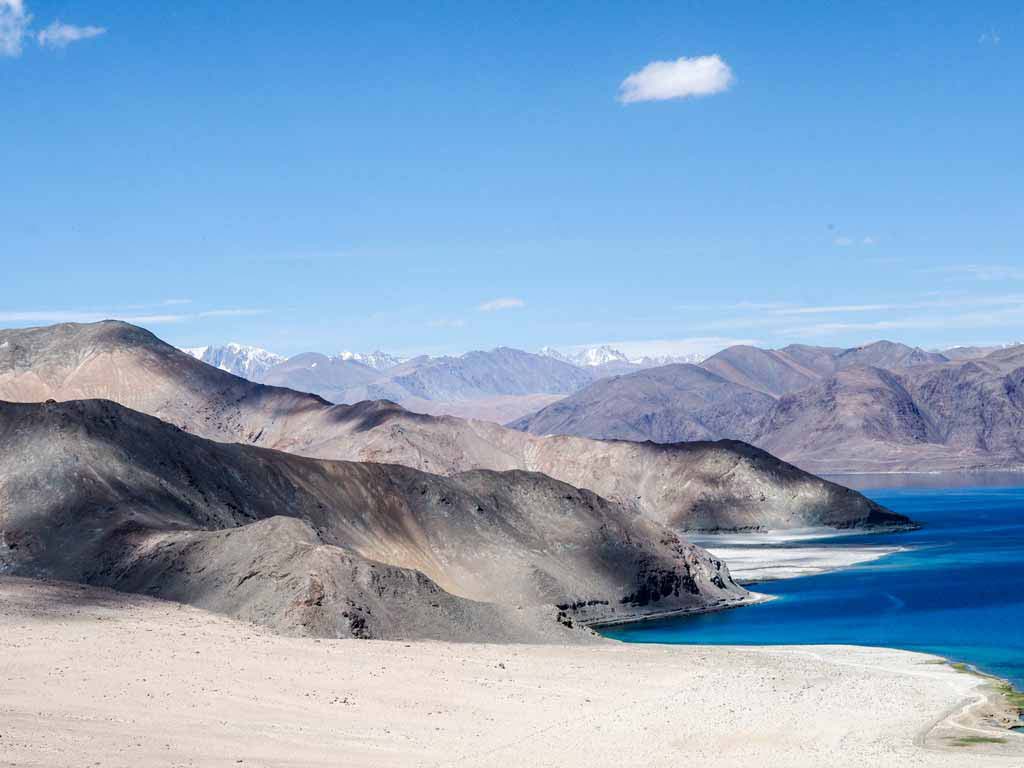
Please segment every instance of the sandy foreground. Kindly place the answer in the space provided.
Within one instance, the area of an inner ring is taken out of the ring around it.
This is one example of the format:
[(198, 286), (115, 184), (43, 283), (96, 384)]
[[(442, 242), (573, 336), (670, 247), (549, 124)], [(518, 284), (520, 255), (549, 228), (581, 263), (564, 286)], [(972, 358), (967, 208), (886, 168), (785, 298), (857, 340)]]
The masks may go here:
[[(987, 727), (994, 699), (986, 682), (919, 653), (850, 647), (748, 648), (629, 645), (609, 642), (590, 647), (516, 646), (294, 639), (178, 604), (72, 585), (0, 578), (0, 766), (681, 766), (1017, 766), (1024, 765), (1024, 736)], [(994, 744), (972, 742), (977, 739), (1004, 739)]]

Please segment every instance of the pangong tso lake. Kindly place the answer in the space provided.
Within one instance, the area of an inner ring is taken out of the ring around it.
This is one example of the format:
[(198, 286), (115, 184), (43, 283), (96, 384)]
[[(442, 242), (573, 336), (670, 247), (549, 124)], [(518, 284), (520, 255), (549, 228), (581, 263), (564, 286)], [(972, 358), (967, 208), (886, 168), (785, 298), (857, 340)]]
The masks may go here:
[[(770, 645), (783, 644), (852, 644), (894, 647), (937, 654), (1012, 681), (1018, 688), (1024, 685), (1024, 477), (1020, 474), (867, 476), (834, 478), (857, 488), (876, 501), (922, 524), (915, 531), (815, 539), (813, 545), (840, 548), (875, 546), (900, 548), (880, 559), (823, 574), (761, 582), (749, 588), (776, 598), (764, 603), (732, 610), (606, 628), (605, 635), (624, 641), (650, 643)], [(807, 539), (773, 547), (807, 547)]]

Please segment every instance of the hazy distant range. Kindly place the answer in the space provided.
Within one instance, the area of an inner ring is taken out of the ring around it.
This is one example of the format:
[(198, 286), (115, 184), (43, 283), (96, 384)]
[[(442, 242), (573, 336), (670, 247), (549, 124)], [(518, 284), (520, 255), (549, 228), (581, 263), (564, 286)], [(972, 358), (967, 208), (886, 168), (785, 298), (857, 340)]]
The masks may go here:
[(454, 356), (401, 358), (379, 351), (371, 353), (342, 352), (331, 356), (309, 351), (289, 358), (255, 347), (232, 343), (184, 349), (195, 358), (252, 381), (314, 393), (333, 403), (351, 404), (365, 400), (388, 399), (417, 412), (482, 419), (504, 423), (534, 412), (601, 379), (670, 364), (701, 362), (698, 355), (630, 358), (610, 346), (598, 346), (563, 352), (547, 347), (537, 354), (506, 347)]
[(287, 359), (260, 349), (234, 344), (185, 350), (199, 359), (253, 381), (310, 392), (336, 404), (387, 398), (415, 411), (497, 421), (534, 434), (561, 434), (665, 443), (725, 438), (745, 440), (816, 473), (1024, 469), (1024, 345), (955, 348), (930, 351), (895, 342), (881, 341), (853, 348), (792, 345), (777, 350), (735, 345), (706, 359), (654, 358), (631, 359), (608, 345), (563, 353), (547, 348), (535, 353), (504, 347), (457, 356), (398, 358), (382, 353), (300, 354)]

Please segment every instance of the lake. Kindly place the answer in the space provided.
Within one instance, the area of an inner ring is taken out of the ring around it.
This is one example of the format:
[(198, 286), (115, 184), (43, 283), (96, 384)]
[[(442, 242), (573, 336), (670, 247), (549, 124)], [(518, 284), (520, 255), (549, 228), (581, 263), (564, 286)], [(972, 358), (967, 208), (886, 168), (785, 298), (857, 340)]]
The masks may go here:
[(967, 476), (950, 479), (933, 476), (841, 478), (845, 484), (857, 486), (872, 499), (923, 524), (923, 528), (915, 532), (824, 538), (815, 541), (833, 546), (894, 545), (910, 548), (877, 561), (826, 574), (759, 583), (750, 588), (778, 598), (767, 603), (721, 612), (612, 627), (602, 630), (607, 636), (630, 642), (704, 644), (852, 644), (893, 647), (935, 653), (1007, 679), (1024, 690), (1024, 486), (1024, 476)]

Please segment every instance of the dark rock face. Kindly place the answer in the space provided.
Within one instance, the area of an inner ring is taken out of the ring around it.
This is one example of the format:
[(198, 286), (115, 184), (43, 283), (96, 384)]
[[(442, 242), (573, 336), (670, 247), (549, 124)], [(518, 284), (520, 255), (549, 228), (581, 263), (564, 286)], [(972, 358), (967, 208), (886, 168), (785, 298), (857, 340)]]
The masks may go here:
[[(0, 570), (20, 575), (56, 577), (178, 600), (268, 625), (284, 632), (321, 636), (526, 641), (588, 638), (556, 620), (559, 610), (575, 624), (742, 601), (747, 593), (733, 583), (723, 565), (662, 526), (600, 497), (536, 473), (475, 471), (444, 478), (400, 466), (315, 460), (253, 447), (207, 441), (108, 401), (93, 400), (48, 404), (0, 404)], [(685, 590), (650, 593), (650, 573), (691, 586)], [(647, 603), (623, 598), (647, 593)]]
[[(471, 470), (524, 470), (543, 473), (578, 488), (587, 488), (652, 520), (681, 529), (795, 527), (820, 524), (826, 518), (836, 525), (867, 520), (868, 501), (857, 494), (839, 493), (838, 488), (736, 442), (660, 446), (649, 443), (592, 440), (570, 437), (540, 438), (493, 424), (414, 414), (386, 401), (334, 406), (315, 396), (249, 382), (197, 361), (141, 329), (123, 323), (107, 322), (0, 332), (0, 399), (37, 402), (48, 399), (109, 398), (209, 439), (262, 446), (309, 457), (399, 464), (432, 473), (451, 476)], [(726, 421), (746, 423), (751, 409), (766, 396), (720, 380), (716, 375), (686, 366), (668, 366), (713, 384), (703, 398), (727, 415)], [(726, 429), (709, 414), (701, 426), (709, 431)], [(830, 515), (823, 516), (823, 505), (832, 505)]]

